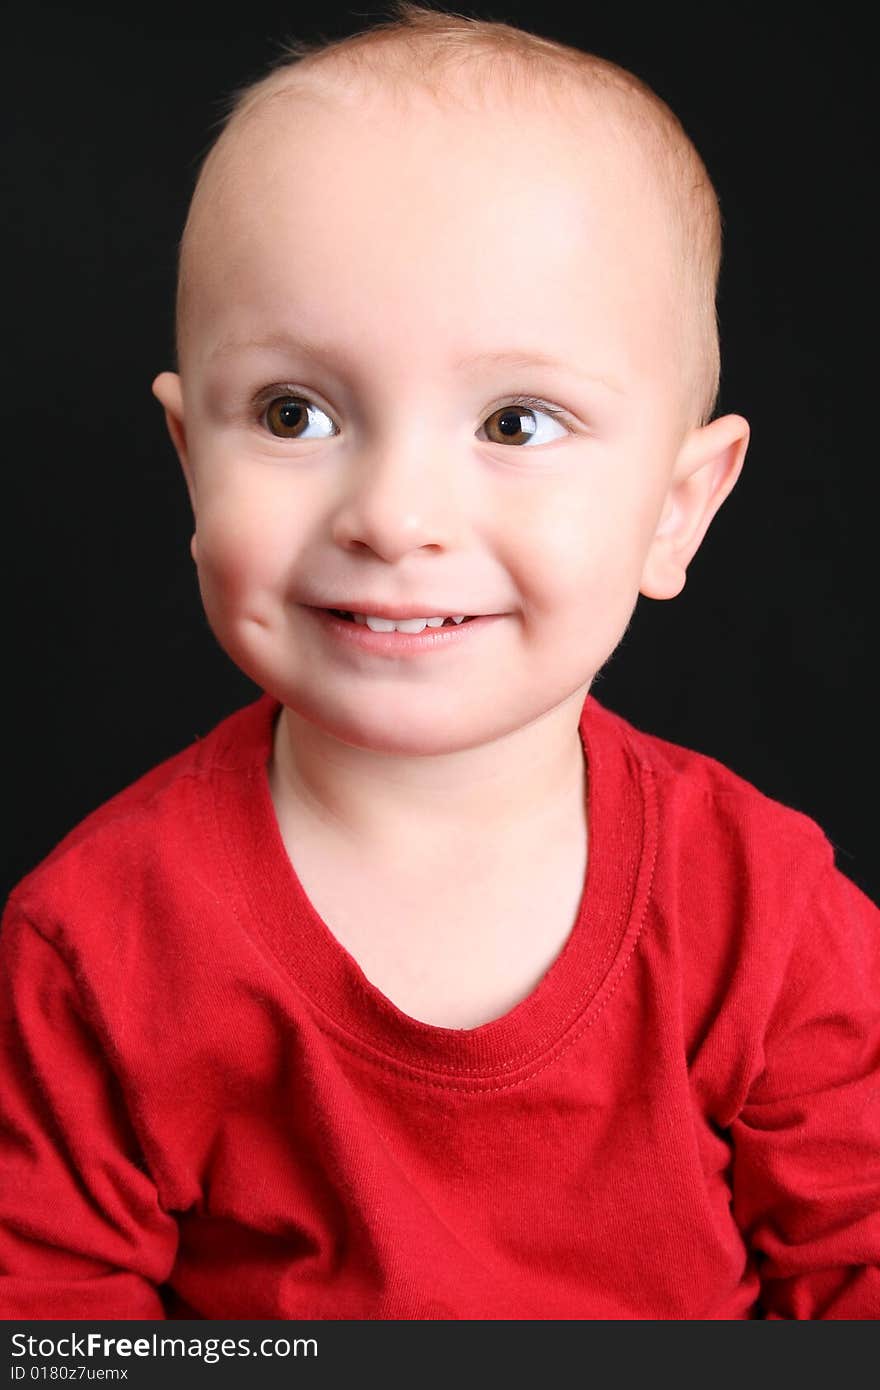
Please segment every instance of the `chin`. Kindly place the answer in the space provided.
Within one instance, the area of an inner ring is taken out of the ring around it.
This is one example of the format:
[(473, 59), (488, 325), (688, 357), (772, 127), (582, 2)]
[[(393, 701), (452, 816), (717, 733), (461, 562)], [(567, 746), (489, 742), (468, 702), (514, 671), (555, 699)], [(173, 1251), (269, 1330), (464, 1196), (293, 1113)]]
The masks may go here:
[(453, 753), (484, 744), (506, 731), (497, 727), (497, 716), (488, 710), (481, 719), (475, 710), (449, 713), (448, 699), (416, 699), (401, 692), (400, 699), (377, 700), (374, 709), (366, 709), (364, 700), (352, 702), (327, 694), (321, 698), (311, 698), (303, 692), (281, 687), (263, 685), (295, 715), (327, 736), (345, 744), (380, 754), (415, 757)]

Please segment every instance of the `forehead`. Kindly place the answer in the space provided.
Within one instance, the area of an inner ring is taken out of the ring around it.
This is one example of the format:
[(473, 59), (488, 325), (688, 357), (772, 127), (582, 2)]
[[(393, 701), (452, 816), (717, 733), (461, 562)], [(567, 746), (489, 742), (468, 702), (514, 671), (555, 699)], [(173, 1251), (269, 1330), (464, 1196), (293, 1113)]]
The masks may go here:
[(639, 148), (594, 105), (574, 102), (566, 114), (546, 104), (500, 97), (477, 108), (410, 98), (405, 106), (374, 91), (353, 102), (286, 91), (257, 105), (214, 151), (193, 206), (186, 250), (190, 326), (200, 351), (210, 353), (220, 344), (298, 325), (306, 336), (326, 338), (331, 331), (383, 352), (393, 343), (405, 344), (408, 363), (440, 353), (445, 344), (473, 347), (475, 326), (484, 325), (491, 348), (527, 338), (563, 354), (577, 354), (591, 335), (621, 373), (637, 369), (662, 330), (671, 284), (667, 218)]

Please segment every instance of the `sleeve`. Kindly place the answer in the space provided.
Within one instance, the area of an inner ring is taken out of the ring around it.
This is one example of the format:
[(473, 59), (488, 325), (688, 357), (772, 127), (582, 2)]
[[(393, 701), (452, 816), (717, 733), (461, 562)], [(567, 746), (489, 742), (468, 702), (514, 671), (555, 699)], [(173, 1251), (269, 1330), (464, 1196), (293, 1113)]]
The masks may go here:
[(763, 1041), (763, 1054), (744, 1106), (733, 1124), (733, 1213), (757, 1262), (766, 1319), (880, 1319), (880, 912), (856, 886), (833, 866), (829, 867), (825, 870), (786, 952), (786, 964)]
[(9, 902), (0, 930), (0, 1318), (57, 1319), (165, 1319), (158, 1286), (168, 1278), (176, 1255), (178, 1228), (173, 1218), (163, 1211), (131, 1126), (122, 1091), (86, 1012), (76, 980), (59, 951)]

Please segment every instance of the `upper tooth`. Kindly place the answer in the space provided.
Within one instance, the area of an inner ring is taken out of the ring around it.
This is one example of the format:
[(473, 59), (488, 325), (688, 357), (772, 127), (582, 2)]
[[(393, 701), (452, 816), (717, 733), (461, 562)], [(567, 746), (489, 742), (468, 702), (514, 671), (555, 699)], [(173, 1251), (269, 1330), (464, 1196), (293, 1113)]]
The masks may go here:
[(395, 621), (367, 616), (367, 623), (373, 630), (386, 632), (395, 631), (411, 634), (417, 634), (424, 630), (428, 620), (424, 618), (414, 618)]
[[(398, 631), (405, 633), (414, 634), (420, 633), (426, 627), (438, 627), (443, 625), (445, 618), (441, 616), (422, 618), (414, 618), (394, 621), (382, 617), (371, 615), (354, 614), (355, 621), (377, 632), (385, 632)], [(452, 618), (455, 623), (459, 624), (465, 619), (464, 615)]]

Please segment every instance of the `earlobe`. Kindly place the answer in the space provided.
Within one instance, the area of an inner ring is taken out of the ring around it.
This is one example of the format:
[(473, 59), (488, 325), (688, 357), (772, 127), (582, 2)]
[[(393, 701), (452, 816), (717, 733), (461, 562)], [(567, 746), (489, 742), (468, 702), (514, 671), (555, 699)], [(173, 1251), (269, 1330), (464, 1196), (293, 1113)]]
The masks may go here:
[(655, 599), (672, 599), (684, 589), (688, 566), (699, 548), (713, 518), (739, 478), (748, 446), (750, 434), (748, 422), (739, 415), (726, 415), (692, 431), (680, 449), (655, 533), (643, 569), (640, 593)]

